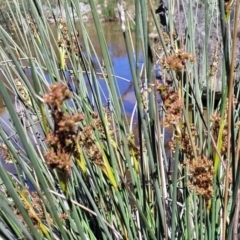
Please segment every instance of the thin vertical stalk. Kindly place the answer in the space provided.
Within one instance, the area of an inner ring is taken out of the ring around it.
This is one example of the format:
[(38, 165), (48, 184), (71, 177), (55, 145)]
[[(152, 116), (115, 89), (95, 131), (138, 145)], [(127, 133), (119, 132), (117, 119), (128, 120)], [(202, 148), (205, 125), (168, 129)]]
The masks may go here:
[(139, 54), (141, 49), (140, 42), (141, 42), (140, 27), (141, 14), (140, 7), (140, 3), (139, 1), (135, 1), (135, 48), (136, 66), (136, 72), (137, 78), (139, 78), (140, 70)]
[[(148, 31), (147, 24), (148, 20), (147, 11), (147, 5), (146, 0), (140, 0), (139, 3), (140, 1), (140, 6), (142, 21), (142, 27), (143, 37), (142, 41), (143, 43), (143, 47), (145, 58), (146, 61), (148, 58), (148, 50), (149, 52), (148, 45)], [(149, 62), (144, 63), (147, 65), (148, 63)]]
[[(206, 239), (215, 239), (215, 237), (213, 238), (210, 237), (213, 235), (214, 235), (212, 227), (213, 224), (211, 224), (210, 219), (209, 213), (207, 211), (205, 215), (206, 217), (206, 235), (204, 235), (208, 238)], [(203, 202), (206, 204), (206, 201)]]
[(203, 229), (204, 229), (203, 226), (203, 211), (204, 213), (203, 208), (203, 201), (201, 195), (199, 198), (199, 210), (200, 208), (199, 216), (200, 214), (199, 221), (199, 227), (200, 231), (199, 232), (200, 240), (201, 240), (205, 239), (202, 237), (204, 236)]
[[(134, 66), (131, 52), (129, 46), (128, 32), (124, 31), (123, 33), (128, 54), (129, 58), (130, 67), (133, 79), (135, 95), (137, 100), (138, 108), (139, 115), (141, 119), (143, 130), (143, 134), (145, 139), (147, 151), (148, 158), (150, 166), (152, 172), (156, 171), (154, 162), (153, 158), (152, 149), (151, 145), (147, 128), (146, 120), (144, 116), (143, 106), (140, 94), (139, 83), (137, 79), (135, 70)], [(153, 180), (153, 184), (156, 192), (156, 203), (160, 212), (161, 216), (161, 223), (160, 227), (162, 231), (162, 235), (163, 237), (165, 233), (164, 230), (164, 222), (165, 215), (163, 209), (159, 184), (158, 185), (158, 180), (154, 178)]]
[(222, 36), (223, 44), (223, 54), (222, 73), (222, 88), (221, 107), (221, 115), (223, 116), (225, 108), (227, 92), (228, 92), (228, 86), (226, 83), (227, 76), (229, 76), (230, 72), (229, 66), (230, 68), (229, 49), (229, 39), (228, 39), (226, 23), (225, 18), (225, 10), (224, 3), (222, 0), (218, 0), (219, 4), (220, 17), (221, 27)]
[(177, 140), (176, 144), (175, 155), (174, 169), (173, 182), (173, 189), (172, 200), (172, 204), (171, 227), (171, 239), (175, 239), (176, 229), (176, 220), (175, 218), (177, 210), (177, 202), (176, 204), (177, 198), (177, 184), (178, 172), (179, 154), (179, 143)]
[[(185, 187), (184, 190), (184, 195), (185, 193), (184, 199), (186, 207), (185, 216), (186, 214), (186, 236), (185, 234), (186, 239), (192, 239), (190, 233), (191, 235), (190, 222), (191, 215), (190, 208), (190, 193), (189, 195), (187, 187)], [(185, 186), (189, 185), (188, 184), (188, 172), (189, 166), (186, 166), (184, 170), (184, 186)]]
[(215, 239), (215, 227), (216, 223), (215, 225), (216, 219), (216, 203), (217, 199), (216, 195), (220, 193), (219, 192), (217, 188), (217, 184), (216, 177), (217, 179), (217, 174), (214, 174), (213, 181), (213, 190), (214, 194), (211, 200), (211, 222), (214, 227), (213, 228), (214, 231), (210, 232), (212, 233), (211, 238), (211, 239)]
[[(208, 45), (209, 43), (209, 1), (207, 0), (205, 2), (205, 50), (204, 48), (205, 54), (205, 74), (207, 90), (207, 128), (207, 133), (208, 131), (207, 138), (207, 149), (210, 149), (210, 145), (211, 141), (210, 136), (210, 99), (209, 93), (211, 92), (209, 86), (208, 66), (208, 57), (209, 53), (208, 49), (209, 49)], [(210, 155), (210, 153), (206, 153), (209, 155)]]
[(228, 98), (228, 111), (227, 116), (228, 130), (228, 146), (227, 148), (226, 177), (224, 197), (224, 201), (223, 224), (223, 235), (221, 236), (225, 237), (225, 233), (226, 231), (228, 237), (232, 238), (233, 228), (234, 217), (232, 217), (230, 227), (226, 230), (227, 207), (228, 203), (229, 178), (230, 159), (232, 158), (232, 162), (233, 182), (233, 197), (232, 210), (236, 208), (237, 192), (237, 187), (234, 186), (239, 184), (239, 183), (235, 181), (235, 173), (236, 169), (235, 158), (235, 151), (234, 130), (233, 113), (234, 109), (233, 102), (233, 93), (234, 75), (235, 61), (237, 42), (238, 19), (239, 15), (239, 9), (240, 5), (239, 1), (237, 1), (235, 9), (235, 15), (233, 35), (232, 52), (230, 70), (230, 74), (228, 82), (229, 83)]
[[(192, 202), (193, 206), (194, 222), (195, 234), (195, 238), (197, 239), (201, 238), (198, 236), (200, 236), (199, 231), (199, 221), (201, 221), (199, 217), (199, 214), (200, 216), (202, 210), (199, 205), (201, 204), (198, 202), (198, 205), (197, 202), (198, 200), (199, 202), (199, 199), (196, 194), (197, 193), (193, 193), (193, 200)], [(200, 223), (201, 225), (201, 222)]]

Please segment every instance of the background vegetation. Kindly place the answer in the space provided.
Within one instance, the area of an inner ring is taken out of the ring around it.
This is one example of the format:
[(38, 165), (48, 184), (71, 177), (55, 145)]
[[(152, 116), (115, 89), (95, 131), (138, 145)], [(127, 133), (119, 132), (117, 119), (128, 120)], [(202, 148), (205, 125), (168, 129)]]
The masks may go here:
[[(240, 167), (238, 163), (240, 147), (239, 134), (239, 88), (237, 74), (237, 58), (239, 1), (170, 1), (163, 2), (168, 6), (165, 25), (154, 12), (159, 3), (144, 0), (134, 1), (135, 17), (130, 16), (120, 0), (112, 5), (118, 7), (120, 21), (115, 23), (121, 26), (129, 61), (136, 100), (136, 106), (130, 118), (138, 117), (138, 130), (134, 136), (132, 122), (126, 115), (119, 91), (116, 77), (94, 0), (89, 1), (103, 60), (99, 59), (82, 18), (77, 0), (59, 1), (65, 11), (66, 19), (52, 16), (55, 26), (54, 31), (44, 13), (44, 5), (51, 7), (51, 2), (38, 0), (32, 1), (5, 1), (7, 12), (5, 19), (6, 27), (0, 26), (0, 44), (1, 71), (0, 92), (9, 118), (1, 117), (0, 131), (2, 163), (0, 167), (0, 227), (1, 237), (5, 239), (192, 239), (240, 239), (238, 226)], [(110, 96), (110, 107), (105, 107), (100, 94), (99, 74), (105, 79)], [(16, 174), (8, 171), (5, 162), (10, 162), (15, 169)], [(96, 60), (101, 72), (96, 72), (92, 59)], [(155, 31), (154, 42), (149, 37), (150, 32)], [(167, 134), (171, 136), (171, 141), (164, 140)]]

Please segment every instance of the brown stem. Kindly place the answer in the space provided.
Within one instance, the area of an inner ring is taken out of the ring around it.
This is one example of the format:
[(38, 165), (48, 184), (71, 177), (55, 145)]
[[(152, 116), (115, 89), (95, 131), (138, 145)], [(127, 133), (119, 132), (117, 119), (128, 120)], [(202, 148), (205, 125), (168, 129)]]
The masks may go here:
[(232, 52), (230, 70), (230, 74), (228, 84), (229, 82), (228, 91), (228, 114), (227, 118), (228, 130), (228, 142), (227, 155), (226, 170), (225, 187), (224, 196), (223, 215), (222, 230), (223, 228), (222, 235), (222, 239), (225, 239), (226, 231), (227, 208), (228, 202), (229, 179), (229, 171), (231, 152), (231, 138), (235, 137), (231, 135), (231, 128), (234, 126), (231, 126), (231, 120), (233, 112), (233, 92), (234, 72), (235, 61), (236, 49), (237, 37), (237, 33), (238, 23), (237, 25), (238, 20), (239, 4), (240, 1), (236, 1), (234, 25), (233, 36)]

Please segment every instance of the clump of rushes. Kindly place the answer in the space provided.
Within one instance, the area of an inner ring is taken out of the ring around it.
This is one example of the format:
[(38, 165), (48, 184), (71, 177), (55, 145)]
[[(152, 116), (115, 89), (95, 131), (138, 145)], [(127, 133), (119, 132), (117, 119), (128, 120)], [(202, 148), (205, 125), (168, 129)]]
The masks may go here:
[(95, 129), (101, 134), (99, 135), (104, 141), (103, 127), (100, 119), (96, 113), (92, 113), (93, 122), (88, 125), (84, 126), (80, 129), (77, 125), (77, 123), (82, 122), (85, 117), (82, 113), (71, 115), (63, 112), (62, 107), (63, 102), (71, 97), (71, 93), (65, 84), (57, 84), (50, 87), (51, 91), (44, 96), (44, 101), (51, 106), (51, 112), (54, 122), (54, 132), (47, 134), (47, 142), (50, 146), (50, 150), (45, 155), (47, 165), (52, 169), (57, 169), (57, 171), (62, 189), (64, 192), (66, 189), (66, 184), (71, 172), (72, 162), (72, 156), (76, 159), (83, 172), (86, 172), (86, 168), (83, 151), (94, 164), (98, 165), (107, 176), (112, 184), (117, 190), (117, 184), (106, 156), (103, 150), (95, 139), (94, 134)]
[(192, 64), (195, 60), (195, 59), (193, 55), (184, 51), (183, 49), (179, 49), (177, 52), (165, 58), (163, 58), (162, 57), (161, 62), (164, 68), (174, 70), (172, 71), (180, 72), (184, 70), (186, 66), (186, 61), (188, 61), (189, 60)]
[(205, 156), (199, 156), (197, 160), (198, 161), (191, 161), (189, 164), (189, 171), (191, 175), (191, 182), (189, 182), (189, 187), (194, 189), (195, 190), (197, 194), (202, 195), (207, 202), (213, 195), (213, 178), (214, 174), (213, 161)]
[[(80, 159), (82, 159), (83, 154), (82, 150), (84, 152), (88, 158), (90, 160), (97, 166), (98, 166), (107, 177), (116, 190), (118, 189), (118, 186), (114, 175), (113, 174), (108, 158), (104, 150), (95, 136), (94, 131), (98, 132), (99, 140), (105, 142), (106, 138), (102, 122), (97, 113), (92, 113), (92, 118), (93, 118), (90, 124), (83, 127), (83, 128), (78, 136), (78, 142), (77, 147), (78, 151), (78, 155), (80, 155)], [(108, 128), (110, 124), (111, 120), (106, 114), (107, 128)], [(108, 130), (107, 130), (110, 137), (113, 133), (114, 132), (108, 129)]]
[(164, 106), (166, 109), (166, 113), (165, 118), (163, 124), (164, 127), (172, 126), (176, 126), (179, 122), (180, 123), (182, 115), (182, 109), (183, 105), (182, 101), (177, 92), (173, 91), (172, 88), (166, 85), (159, 83), (156, 88), (160, 95), (162, 99)]
[[(185, 156), (184, 166), (189, 165), (189, 170), (190, 176), (188, 186), (194, 190), (198, 194), (203, 196), (206, 202), (212, 197), (213, 193), (213, 180), (214, 172), (213, 161), (202, 155), (198, 156), (196, 160), (194, 159), (193, 148), (194, 147), (197, 154), (199, 154), (199, 149), (197, 144), (193, 145), (191, 144), (189, 134), (187, 133), (185, 124), (183, 124), (179, 141), (179, 147), (181, 151)], [(194, 126), (192, 124), (191, 129), (191, 135), (196, 138), (198, 135), (197, 131), (196, 131)], [(176, 149), (176, 140), (173, 140), (169, 143), (172, 150)]]
[[(179, 147), (181, 151), (184, 155), (185, 160), (183, 166), (189, 165), (189, 170), (190, 176), (188, 184), (189, 188), (193, 189), (196, 193), (203, 196), (206, 202), (212, 197), (213, 193), (213, 180), (214, 172), (213, 161), (205, 156), (199, 155), (199, 149), (197, 144), (193, 145), (191, 144), (189, 134), (187, 133), (185, 124), (183, 124), (180, 137), (178, 141), (179, 141)], [(176, 141), (174, 138), (169, 144), (169, 145), (173, 152), (176, 148)], [(196, 138), (198, 134), (193, 125), (191, 127), (191, 135)], [(198, 156), (196, 160), (194, 159), (193, 148), (194, 147)]]
[(59, 170), (67, 177), (70, 175), (71, 169), (71, 156), (75, 153), (77, 146), (76, 147), (77, 137), (77, 130), (76, 123), (81, 121), (84, 119), (84, 115), (82, 113), (78, 113), (73, 115), (68, 114), (63, 112), (62, 107), (63, 102), (71, 97), (71, 93), (67, 87), (63, 84), (59, 84), (50, 86), (51, 90), (50, 92), (44, 96), (44, 101), (51, 106), (51, 112), (54, 122), (54, 132), (47, 134), (47, 141), (51, 148), (45, 155), (47, 164), (51, 169), (55, 168)]
[[(182, 123), (181, 132), (177, 140), (179, 143), (179, 147), (181, 151), (184, 155), (184, 159), (183, 167), (186, 167), (186, 165), (189, 165), (189, 170), (190, 176), (188, 184), (189, 188), (191, 188), (198, 194), (203, 196), (206, 202), (212, 197), (213, 193), (213, 180), (214, 172), (213, 161), (204, 156), (201, 155), (194, 159), (193, 148), (194, 148), (198, 156), (199, 154), (199, 150), (198, 145), (194, 142), (194, 146), (191, 143), (189, 135), (186, 129), (186, 124)], [(176, 148), (176, 138), (170, 141), (169, 144), (170, 149), (174, 152)], [(191, 135), (195, 140), (198, 134), (193, 124), (191, 127)]]

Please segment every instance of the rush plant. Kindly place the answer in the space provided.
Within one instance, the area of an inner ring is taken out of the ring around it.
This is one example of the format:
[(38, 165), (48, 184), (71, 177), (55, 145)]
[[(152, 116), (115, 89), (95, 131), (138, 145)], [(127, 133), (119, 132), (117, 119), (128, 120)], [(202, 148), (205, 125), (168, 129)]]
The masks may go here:
[[(239, 120), (239, 62), (238, 51), (240, 43), (238, 37), (239, 1), (205, 1), (171, 0), (158, 2), (142, 0), (133, 1), (134, 17), (130, 15), (123, 0), (110, 1), (113, 13), (116, 7), (119, 13), (118, 24), (123, 36), (130, 68), (136, 103), (131, 115), (127, 116), (119, 91), (119, 81), (116, 75), (97, 10), (97, 1), (88, 0), (101, 52), (101, 60), (89, 35), (87, 25), (83, 20), (78, 0), (58, 0), (56, 4), (61, 10), (60, 16), (56, 16), (52, 10), (51, 25), (45, 10), (52, 7), (52, 1), (30, 0), (10, 1), (6, 0), (2, 17), (5, 25), (0, 26), (0, 68), (1, 72), (0, 91), (6, 112), (0, 122), (0, 149), (2, 160), (0, 167), (0, 234), (3, 239), (89, 239), (93, 240), (138, 239), (240, 239), (238, 226), (240, 169), (239, 158), (240, 147)], [(101, 93), (100, 76), (104, 79), (111, 107), (106, 107)], [(136, 117), (138, 130), (133, 132), (132, 119)], [(14, 172), (9, 170), (6, 164), (10, 164)]]

